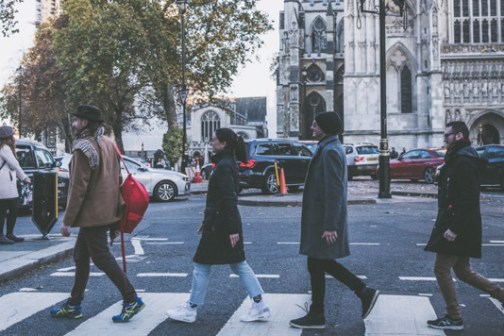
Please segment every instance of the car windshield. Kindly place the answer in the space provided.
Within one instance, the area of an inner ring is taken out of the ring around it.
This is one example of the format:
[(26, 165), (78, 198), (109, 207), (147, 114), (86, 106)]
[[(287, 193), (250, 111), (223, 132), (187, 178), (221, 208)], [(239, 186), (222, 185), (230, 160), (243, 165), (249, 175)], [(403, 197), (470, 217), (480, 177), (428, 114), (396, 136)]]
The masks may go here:
[(445, 157), (445, 152), (443, 151), (437, 151), (435, 152), (439, 155), (437, 156), (444, 157)]
[(374, 146), (360, 146), (356, 148), (358, 154), (362, 155), (365, 154), (379, 154), (379, 150), (378, 147)]

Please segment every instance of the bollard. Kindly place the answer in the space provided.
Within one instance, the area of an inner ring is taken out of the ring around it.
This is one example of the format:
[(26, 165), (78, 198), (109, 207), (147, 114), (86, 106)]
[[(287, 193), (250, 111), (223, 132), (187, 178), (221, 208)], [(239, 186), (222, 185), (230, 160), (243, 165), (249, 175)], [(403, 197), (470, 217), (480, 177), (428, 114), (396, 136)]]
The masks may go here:
[(286, 195), (287, 193), (286, 183), (285, 180), (284, 169), (282, 168), (280, 168), (280, 194), (282, 195)]

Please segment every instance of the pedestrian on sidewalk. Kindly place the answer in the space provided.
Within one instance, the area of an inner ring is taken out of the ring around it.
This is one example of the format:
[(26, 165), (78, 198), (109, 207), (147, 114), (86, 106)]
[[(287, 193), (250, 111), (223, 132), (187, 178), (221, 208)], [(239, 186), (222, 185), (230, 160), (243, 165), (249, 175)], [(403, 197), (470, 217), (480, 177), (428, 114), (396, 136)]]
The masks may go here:
[(144, 304), (137, 294), (126, 275), (120, 268), (107, 245), (107, 233), (111, 229), (111, 237), (115, 237), (118, 223), (121, 218), (123, 201), (120, 195), (120, 165), (113, 141), (104, 135), (103, 119), (101, 110), (92, 105), (80, 105), (72, 115), (72, 126), (76, 139), (73, 144), (73, 152), (70, 164), (70, 177), (67, 206), (60, 231), (63, 236), (68, 237), (72, 227), (79, 227), (79, 231), (75, 245), (73, 256), (76, 268), (73, 288), (70, 297), (62, 305), (53, 307), (50, 312), (53, 317), (59, 317), (76, 319), (82, 317), (81, 304), (89, 277), (90, 269), (90, 258), (98, 268), (104, 272), (119, 290), (123, 298), (123, 307), (121, 313), (112, 317), (113, 322), (127, 322), (144, 308)]
[(247, 159), (245, 141), (229, 128), (223, 128), (216, 130), (211, 142), (215, 155), (211, 158), (216, 165), (209, 181), (204, 219), (198, 230), (201, 237), (198, 247), (193, 259), (194, 264), (191, 294), (189, 300), (175, 309), (166, 312), (171, 319), (190, 323), (195, 322), (197, 315), (197, 309), (204, 304), (212, 265), (228, 264), (233, 272), (238, 275), (249, 296), (253, 301), (250, 310), (240, 318), (242, 322), (263, 321), (269, 320), (271, 313), (261, 296), (264, 292), (255, 274), (245, 259), (242, 224), (238, 206), (238, 171), (236, 163), (237, 159), (245, 163)]
[[(14, 227), (17, 220), (17, 204), (19, 196), (17, 185), (17, 178), (24, 183), (31, 183), (30, 178), (25, 174), (18, 161), (16, 155), (15, 147), (14, 130), (12, 127), (5, 125), (0, 127), (0, 217), (0, 244), (12, 244), (24, 241), (24, 238), (13, 235)], [(4, 236), (4, 228), (6, 225), (6, 233)]]
[(325, 112), (317, 115), (311, 126), (314, 138), (319, 140), (318, 147), (314, 154), (309, 166), (304, 187), (301, 223), (301, 230), (300, 255), (307, 255), (307, 264), (311, 282), (312, 302), (306, 316), (290, 321), (290, 325), (297, 328), (310, 329), (320, 329), (325, 328), (326, 319), (324, 309), (325, 287), (325, 273), (329, 274), (349, 288), (360, 298), (362, 306), (362, 319), (366, 318), (372, 309), (380, 292), (367, 286), (363, 281), (334, 259), (346, 257), (350, 254), (349, 247), (347, 223), (347, 169), (345, 152), (337, 136), (342, 132), (341, 121), (335, 112)]
[(485, 164), (479, 157), (477, 152), (471, 145), (469, 138), (469, 130), (465, 123), (460, 121), (454, 121), (447, 124), (444, 135), (447, 151), (445, 158), (445, 163), (440, 172), (438, 188), (438, 211), (437, 218), (428, 243), (424, 250), (436, 253), (434, 272), (441, 292), (445, 301), (447, 314), (437, 319), (428, 321), (428, 326), (436, 329), (457, 330), (462, 330), (464, 326), (451, 273), (452, 268), (459, 279), (489, 294), (504, 304), (504, 290), (497, 284), (489, 280), (471, 269), (470, 258), (481, 258), (482, 223), (480, 209), (480, 173)]

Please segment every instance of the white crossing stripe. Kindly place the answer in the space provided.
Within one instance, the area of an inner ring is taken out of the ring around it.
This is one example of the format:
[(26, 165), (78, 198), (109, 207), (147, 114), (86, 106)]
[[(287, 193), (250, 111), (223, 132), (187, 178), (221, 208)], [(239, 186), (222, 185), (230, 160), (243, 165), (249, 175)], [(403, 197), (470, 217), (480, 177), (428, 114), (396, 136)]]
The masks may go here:
[(264, 294), (264, 302), (270, 307), (272, 315), (268, 322), (242, 323), (239, 318), (247, 312), (251, 305), (252, 300), (245, 299), (242, 304), (227, 322), (216, 336), (235, 336), (239, 335), (270, 336), (274, 335), (289, 336), (300, 336), (303, 330), (293, 328), (288, 325), (290, 320), (304, 316), (307, 313), (299, 307), (304, 307), (305, 302), (310, 302), (312, 296), (305, 294)]
[(442, 330), (433, 329), (428, 327), (426, 322), (437, 318), (434, 310), (428, 298), (427, 297), (413, 296), (385, 295), (380, 295), (374, 308), (365, 320), (366, 336), (389, 335), (414, 336), (418, 335), (427, 336), (446, 336)]
[(488, 298), (497, 308), (500, 312), (504, 314), (504, 308), (503, 303), (502, 303), (496, 299), (494, 298), (488, 297)]
[(135, 253), (135, 255), (144, 255), (145, 253), (142, 247), (140, 239), (136, 238), (132, 238), (131, 240), (131, 244), (133, 245)]
[[(73, 277), (75, 276), (75, 272), (55, 272), (51, 274), (50, 275), (50, 276), (59, 277)], [(106, 274), (102, 272), (90, 272), (89, 276), (92, 277), (100, 277)]]
[[(367, 278), (367, 276), (363, 275), (357, 275), (358, 278), (362, 280), (366, 280)], [(325, 277), (327, 279), (334, 279), (334, 277), (328, 274), (326, 274)]]
[(185, 243), (181, 241), (182, 242), (170, 242), (165, 241), (161, 242), (148, 242), (145, 244), (152, 245), (181, 245)]
[(188, 293), (142, 293), (140, 296), (146, 305), (144, 309), (128, 323), (112, 323), (112, 316), (119, 314), (122, 308), (122, 301), (118, 302), (94, 317), (88, 319), (66, 335), (78, 336), (101, 335), (113, 335), (130, 336), (147, 335), (155, 328), (167, 318), (166, 313), (167, 309), (174, 309), (179, 304), (185, 302), (188, 298)]
[(186, 273), (169, 273), (155, 272), (151, 272), (149, 273), (139, 273), (138, 272), (137, 277), (187, 277), (188, 274)]
[[(276, 274), (255, 274), (257, 278), (263, 278), (276, 279), (280, 278), (280, 275)], [(232, 273), (231, 275), (230, 273), (230, 278), (238, 278), (239, 276), (239, 275)]]
[(40, 311), (48, 308), (55, 304), (68, 298), (68, 293), (45, 293), (23, 292), (17, 292), (4, 295), (0, 299), (1, 314), (0, 315), (0, 332)]

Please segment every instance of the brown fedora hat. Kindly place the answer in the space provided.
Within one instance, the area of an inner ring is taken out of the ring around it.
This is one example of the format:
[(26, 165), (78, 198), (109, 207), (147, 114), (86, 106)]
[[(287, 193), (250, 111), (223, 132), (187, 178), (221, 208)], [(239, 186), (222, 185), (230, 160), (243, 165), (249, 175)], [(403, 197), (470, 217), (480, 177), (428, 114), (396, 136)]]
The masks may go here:
[(102, 111), (97, 107), (93, 105), (79, 105), (76, 112), (70, 112), (70, 114), (75, 116), (79, 118), (86, 119), (92, 121), (103, 121), (102, 115)]

